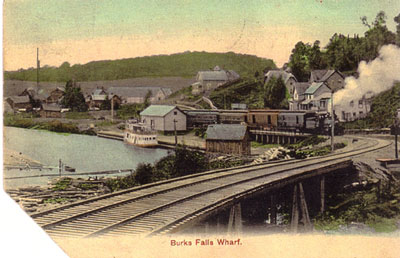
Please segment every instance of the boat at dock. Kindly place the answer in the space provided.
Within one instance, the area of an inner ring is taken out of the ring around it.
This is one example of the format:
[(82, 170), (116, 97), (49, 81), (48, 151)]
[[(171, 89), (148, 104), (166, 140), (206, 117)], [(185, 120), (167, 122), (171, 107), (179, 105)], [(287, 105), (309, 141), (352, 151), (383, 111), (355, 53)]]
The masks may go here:
[(150, 128), (144, 124), (137, 121), (137, 120), (131, 119), (133, 120), (127, 120), (126, 123), (124, 135), (124, 142), (125, 142), (132, 145), (142, 147), (153, 147), (157, 146), (158, 142), (157, 141), (157, 135), (156, 131)]

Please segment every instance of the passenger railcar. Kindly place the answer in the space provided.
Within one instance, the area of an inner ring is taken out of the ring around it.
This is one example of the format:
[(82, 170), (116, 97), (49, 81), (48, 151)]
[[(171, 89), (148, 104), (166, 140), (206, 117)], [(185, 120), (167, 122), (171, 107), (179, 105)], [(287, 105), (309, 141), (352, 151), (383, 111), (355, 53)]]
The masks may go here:
[(219, 112), (218, 111), (208, 110), (186, 110), (185, 112), (187, 116), (187, 126), (189, 129), (198, 128), (205, 128), (210, 124), (214, 124), (218, 123)]
[(248, 111), (246, 110), (220, 110), (219, 114), (219, 118), (218, 123), (225, 124), (241, 124), (242, 122), (246, 122), (247, 124), (247, 115)]

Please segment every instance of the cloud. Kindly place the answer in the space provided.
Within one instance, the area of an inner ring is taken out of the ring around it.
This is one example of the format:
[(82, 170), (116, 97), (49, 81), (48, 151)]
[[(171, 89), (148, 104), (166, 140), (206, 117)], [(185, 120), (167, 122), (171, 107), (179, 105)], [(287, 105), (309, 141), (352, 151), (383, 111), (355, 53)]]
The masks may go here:
[(359, 77), (357, 78), (352, 76), (345, 79), (345, 88), (334, 94), (334, 101), (335, 105), (348, 105), (350, 101), (360, 99), (368, 92), (376, 94), (390, 89), (395, 81), (400, 81), (400, 48), (394, 45), (385, 45), (380, 49), (379, 56), (375, 59), (369, 62), (362, 61), (359, 65), (358, 70)]

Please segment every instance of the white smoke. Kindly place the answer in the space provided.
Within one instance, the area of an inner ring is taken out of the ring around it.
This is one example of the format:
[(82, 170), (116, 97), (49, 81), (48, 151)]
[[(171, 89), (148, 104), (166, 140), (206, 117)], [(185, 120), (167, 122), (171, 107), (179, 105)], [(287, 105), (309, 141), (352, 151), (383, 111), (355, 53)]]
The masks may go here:
[(394, 45), (385, 45), (380, 49), (379, 56), (375, 59), (369, 62), (361, 61), (358, 68), (359, 78), (356, 78), (352, 76), (345, 79), (345, 87), (334, 94), (334, 104), (337, 105), (348, 106), (351, 101), (361, 99), (367, 92), (371, 92), (375, 95), (383, 91), (390, 89), (395, 81), (400, 81), (400, 48)]

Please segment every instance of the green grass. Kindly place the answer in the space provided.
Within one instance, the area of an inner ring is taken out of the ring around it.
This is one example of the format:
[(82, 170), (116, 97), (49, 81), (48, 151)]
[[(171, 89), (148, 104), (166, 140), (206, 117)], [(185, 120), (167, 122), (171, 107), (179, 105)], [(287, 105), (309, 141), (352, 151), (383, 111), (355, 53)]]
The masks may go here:
[(98, 185), (96, 184), (80, 183), (77, 187), (83, 190), (93, 190), (98, 189)]
[(374, 229), (376, 233), (388, 233), (393, 232), (397, 230), (397, 226), (396, 224), (397, 220), (392, 218), (391, 219), (387, 218), (379, 218), (375, 221), (371, 221), (367, 223), (367, 225)]
[(105, 120), (97, 123), (96, 122), (96, 126), (99, 127), (104, 127), (111, 126), (115, 124), (117, 124), (117, 122), (111, 123), (113, 122)]
[(62, 178), (62, 179), (58, 181), (52, 189), (52, 190), (57, 191), (62, 191), (66, 189), (71, 185), (72, 179), (70, 178)]
[(51, 204), (58, 203), (62, 203), (70, 200), (67, 198), (48, 198), (50, 199), (46, 199), (42, 202), (47, 203), (53, 203)]
[(93, 119), (93, 117), (87, 112), (68, 112), (65, 114), (65, 118), (68, 119)]

